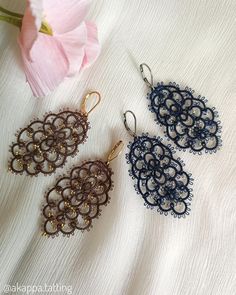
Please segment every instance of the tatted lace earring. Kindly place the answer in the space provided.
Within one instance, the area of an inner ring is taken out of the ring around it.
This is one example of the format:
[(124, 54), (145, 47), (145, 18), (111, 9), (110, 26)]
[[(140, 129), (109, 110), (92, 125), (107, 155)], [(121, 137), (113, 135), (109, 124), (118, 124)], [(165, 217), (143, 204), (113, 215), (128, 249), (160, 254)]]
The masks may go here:
[(43, 236), (58, 236), (60, 232), (65, 236), (73, 235), (75, 230), (90, 230), (93, 219), (98, 218), (101, 214), (101, 208), (109, 203), (110, 199), (109, 193), (113, 188), (113, 182), (111, 178), (113, 173), (109, 165), (111, 161), (118, 157), (122, 150), (124, 145), (122, 141), (119, 141), (113, 148), (107, 158), (106, 162), (99, 160), (91, 161), (91, 160), (84, 162), (79, 166), (74, 167), (67, 176), (60, 177), (56, 182), (55, 186), (47, 191), (45, 197), (47, 202), (43, 206), (42, 212), (44, 220), (43, 225)]
[[(31, 176), (36, 176), (40, 173), (47, 175), (51, 175), (59, 167), (63, 167), (66, 162), (67, 157), (73, 157), (77, 154), (79, 145), (85, 143), (87, 136), (87, 132), (90, 127), (88, 120), (88, 116), (100, 102), (101, 98), (100, 94), (95, 91), (89, 93), (83, 98), (82, 105), (80, 110), (71, 111), (68, 109), (59, 111), (59, 113), (54, 113), (50, 112), (45, 114), (43, 120), (35, 119), (28, 125), (16, 134), (16, 142), (10, 146), (10, 150), (12, 157), (9, 162), (9, 170), (15, 174), (23, 174), (23, 172)], [(88, 112), (86, 108), (88, 99), (93, 96), (97, 97), (94, 105)]]
[[(126, 155), (127, 163), (131, 165), (129, 172), (130, 176), (136, 181), (134, 186), (137, 193), (141, 195), (145, 202), (144, 205), (148, 208), (157, 210), (161, 214), (168, 215), (169, 212), (175, 217), (184, 217), (189, 214), (190, 208), (189, 208), (193, 195), (190, 187), (193, 183), (193, 179), (191, 178), (191, 174), (187, 173), (183, 170), (184, 163), (180, 159), (173, 156), (175, 152), (173, 147), (164, 145), (160, 137), (150, 137), (148, 133), (139, 135), (136, 132), (136, 117), (132, 111), (129, 110), (124, 113), (124, 124), (126, 129), (133, 138), (133, 141), (128, 144), (129, 151)], [(127, 122), (127, 115), (128, 113), (132, 115), (134, 120), (134, 131), (132, 131)]]
[[(185, 89), (181, 88), (178, 84), (174, 83), (165, 84), (161, 81), (154, 86), (152, 73), (150, 67), (144, 63), (140, 65), (140, 69), (143, 79), (148, 87), (150, 88), (150, 92), (147, 97), (149, 101), (149, 110), (155, 114), (157, 124), (164, 127), (164, 131), (167, 138), (173, 141), (179, 150), (184, 150), (188, 149), (195, 154), (201, 154), (203, 150), (207, 153), (212, 153), (217, 151), (222, 145), (221, 134), (221, 123), (218, 119), (218, 113), (213, 106), (213, 109), (207, 106), (207, 100), (203, 97), (194, 95), (194, 91), (187, 87)], [(147, 78), (144, 72), (144, 67), (149, 71), (150, 81)]]

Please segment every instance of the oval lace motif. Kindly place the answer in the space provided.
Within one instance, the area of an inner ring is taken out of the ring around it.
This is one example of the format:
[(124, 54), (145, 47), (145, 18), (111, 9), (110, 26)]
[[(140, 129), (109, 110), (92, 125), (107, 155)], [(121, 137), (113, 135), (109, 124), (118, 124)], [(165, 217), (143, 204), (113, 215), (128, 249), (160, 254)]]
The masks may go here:
[(42, 210), (44, 219), (43, 228), (44, 235), (49, 236), (58, 236), (60, 231), (65, 236), (73, 235), (75, 230), (89, 230), (92, 226), (92, 222), (94, 218), (99, 218), (102, 206), (106, 206), (109, 202), (110, 198), (108, 194), (113, 187), (113, 183), (111, 177), (113, 173), (111, 169), (103, 161), (88, 161), (79, 166), (73, 168), (68, 176), (64, 176), (57, 181), (54, 187), (49, 190), (46, 194), (46, 204), (43, 205), (43, 210)]
[(188, 88), (184, 89), (180, 89), (179, 85), (172, 83), (166, 85), (159, 83), (148, 96), (149, 102), (150, 102), (149, 109), (155, 113), (157, 123), (165, 127), (165, 133), (169, 139), (173, 140), (179, 149), (190, 149), (190, 152), (201, 154), (203, 150), (210, 153), (216, 152), (222, 144), (222, 141), (220, 137), (221, 129), (220, 122), (218, 119), (218, 114), (214, 108), (209, 108), (206, 104), (207, 100), (203, 97), (194, 97), (193, 95), (194, 91)]
[(17, 138), (16, 143), (12, 143), (10, 150), (12, 157), (9, 164), (9, 170), (16, 174), (25, 172), (29, 175), (34, 176), (40, 173), (47, 174), (52, 174), (58, 167), (62, 167), (65, 163), (68, 156), (75, 156), (78, 149), (78, 145), (84, 143), (87, 137), (87, 132), (89, 128), (89, 124), (86, 116), (82, 113), (76, 111), (74, 112), (67, 110), (56, 114), (50, 113), (45, 116), (43, 120), (37, 119), (33, 121), (26, 127), (20, 130), (18, 134), (16, 134)]
[(135, 181), (135, 188), (138, 194), (140, 194), (145, 201), (145, 205), (149, 208), (154, 209), (155, 207), (159, 213), (167, 215), (169, 212), (176, 217), (188, 215), (190, 210), (189, 206), (192, 199), (192, 189), (188, 187), (193, 184), (191, 174), (187, 174), (183, 169), (184, 164), (179, 158), (175, 159), (173, 156), (173, 148), (172, 148), (161, 143), (161, 139), (155, 137), (151, 138), (146, 134), (141, 135), (143, 136), (135, 137), (133, 142), (129, 144), (130, 151), (126, 156), (127, 162), (131, 164), (130, 175)]

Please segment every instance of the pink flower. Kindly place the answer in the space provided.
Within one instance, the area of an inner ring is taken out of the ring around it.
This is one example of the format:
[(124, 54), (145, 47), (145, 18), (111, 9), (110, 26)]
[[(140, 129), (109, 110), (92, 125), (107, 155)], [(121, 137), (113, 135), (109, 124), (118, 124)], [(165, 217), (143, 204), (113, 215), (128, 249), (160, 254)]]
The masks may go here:
[(86, 0), (40, 0), (28, 0), (27, 7), (22, 21), (22, 25), (19, 40), (24, 66), (26, 77), (35, 96), (45, 96), (59, 85), (65, 77), (74, 75), (90, 65), (95, 61), (99, 54), (100, 48), (97, 37), (97, 29), (95, 24), (84, 20), (88, 10), (90, 1)]

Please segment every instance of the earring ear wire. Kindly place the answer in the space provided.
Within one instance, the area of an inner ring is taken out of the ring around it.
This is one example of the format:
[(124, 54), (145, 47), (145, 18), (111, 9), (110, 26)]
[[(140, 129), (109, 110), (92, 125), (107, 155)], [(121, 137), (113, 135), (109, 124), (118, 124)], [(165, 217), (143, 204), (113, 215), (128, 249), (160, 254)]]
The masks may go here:
[[(141, 65), (140, 63), (140, 71), (143, 79), (146, 84), (146, 85), (152, 89), (154, 89), (153, 76), (152, 72), (150, 68), (146, 63), (142, 63)], [(148, 70), (150, 77), (150, 82), (148, 79), (145, 74), (144, 68), (146, 68)]]
[[(100, 93), (96, 91), (91, 91), (93, 92), (89, 92), (83, 99), (81, 107), (81, 112), (85, 114), (87, 116), (94, 110), (101, 101), (101, 97)], [(88, 111), (87, 110), (87, 103), (90, 98), (94, 96), (98, 97), (96, 98), (96, 102), (94, 106)]]
[(121, 153), (124, 147), (124, 143), (120, 140), (120, 141), (116, 143), (114, 147), (112, 149), (107, 158), (107, 162), (106, 162), (108, 166), (110, 163), (110, 162), (117, 158)]
[[(136, 134), (137, 128), (137, 120), (135, 115), (131, 110), (127, 110), (123, 115), (124, 121), (123, 119), (124, 125), (125, 127), (128, 132), (132, 137), (136, 137), (138, 135)], [(134, 120), (134, 130), (132, 130), (129, 126), (127, 122), (127, 114), (131, 114)]]

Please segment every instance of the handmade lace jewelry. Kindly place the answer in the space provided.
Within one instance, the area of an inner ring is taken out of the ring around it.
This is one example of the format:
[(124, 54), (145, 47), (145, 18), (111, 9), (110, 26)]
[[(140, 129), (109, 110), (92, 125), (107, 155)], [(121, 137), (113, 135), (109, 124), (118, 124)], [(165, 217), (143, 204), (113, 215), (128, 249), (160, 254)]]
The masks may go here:
[[(175, 153), (173, 147), (164, 145), (160, 137), (150, 137), (148, 133), (139, 135), (136, 134), (136, 117), (132, 111), (126, 111), (124, 114), (124, 124), (126, 129), (133, 138), (133, 141), (128, 144), (129, 151), (126, 155), (127, 163), (131, 165), (129, 172), (130, 175), (135, 182), (134, 186), (137, 193), (141, 195), (145, 202), (145, 206), (151, 209), (155, 209), (161, 214), (167, 215), (169, 212), (175, 217), (184, 217), (189, 214), (190, 209), (189, 206), (193, 196), (191, 186), (194, 183), (190, 173), (186, 173), (183, 169), (184, 164), (180, 158), (176, 158), (172, 155)], [(128, 113), (132, 114), (134, 121), (134, 131), (129, 127), (126, 118)]]
[(54, 186), (45, 194), (46, 204), (44, 203), (42, 211), (44, 221), (43, 222), (43, 235), (52, 237), (57, 236), (61, 233), (65, 236), (73, 235), (76, 230), (91, 230), (93, 219), (98, 218), (101, 214), (101, 208), (109, 203), (110, 199), (109, 193), (113, 188), (113, 182), (111, 178), (113, 173), (109, 165), (111, 161), (119, 155), (123, 147), (123, 142), (119, 141), (110, 152), (106, 162), (99, 160), (91, 161), (91, 160), (83, 162), (80, 166), (75, 167), (65, 176), (59, 178)]
[[(80, 110), (71, 111), (68, 109), (59, 111), (59, 113), (46, 113), (43, 119), (35, 119), (28, 125), (16, 134), (16, 142), (10, 146), (10, 150), (12, 157), (9, 162), (9, 170), (16, 174), (23, 174), (23, 172), (31, 176), (36, 176), (40, 173), (46, 175), (50, 175), (59, 167), (63, 167), (66, 162), (68, 156), (74, 157), (77, 154), (79, 145), (85, 143), (90, 125), (88, 121), (88, 116), (100, 102), (101, 98), (100, 94), (94, 91), (87, 94), (83, 99), (82, 105)], [(88, 100), (92, 97), (95, 97), (95, 104), (88, 112), (86, 109)]]
[[(218, 113), (213, 106), (213, 108), (207, 107), (207, 100), (203, 97), (194, 95), (194, 91), (187, 87), (185, 89), (181, 88), (178, 84), (174, 83), (165, 84), (161, 81), (154, 86), (152, 73), (150, 67), (144, 63), (140, 65), (140, 69), (143, 79), (151, 91), (148, 93), (147, 97), (149, 101), (149, 110), (155, 114), (155, 121), (160, 125), (164, 127), (164, 131), (167, 137), (175, 143), (178, 148), (184, 150), (188, 149), (195, 154), (201, 154), (203, 151), (211, 153), (215, 152), (222, 146), (221, 133), (221, 123), (218, 119)], [(147, 78), (144, 72), (144, 67), (149, 71), (150, 79)]]

